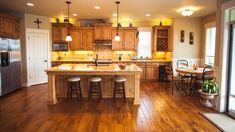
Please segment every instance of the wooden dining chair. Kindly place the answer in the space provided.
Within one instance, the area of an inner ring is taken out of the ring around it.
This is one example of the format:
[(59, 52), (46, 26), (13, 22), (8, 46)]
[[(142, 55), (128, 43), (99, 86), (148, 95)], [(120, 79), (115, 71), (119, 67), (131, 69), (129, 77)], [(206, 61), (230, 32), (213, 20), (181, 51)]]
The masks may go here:
[(207, 80), (211, 80), (215, 79), (214, 74), (214, 70), (212, 66), (208, 65), (207, 66), (203, 68), (203, 73), (201, 77), (197, 77), (197, 80), (196, 78), (194, 85), (194, 89), (193, 87), (194, 91), (193, 94), (195, 94), (195, 91), (201, 88), (205, 81)]
[(167, 79), (165, 89), (167, 90), (168, 85), (170, 85), (172, 89), (172, 95), (174, 95), (174, 89), (178, 90), (182, 89), (180, 90), (184, 90), (184, 91), (187, 96), (187, 93), (184, 87), (184, 80), (180, 77), (175, 77), (173, 74), (173, 69), (171, 65), (166, 65), (165, 71), (166, 69)]

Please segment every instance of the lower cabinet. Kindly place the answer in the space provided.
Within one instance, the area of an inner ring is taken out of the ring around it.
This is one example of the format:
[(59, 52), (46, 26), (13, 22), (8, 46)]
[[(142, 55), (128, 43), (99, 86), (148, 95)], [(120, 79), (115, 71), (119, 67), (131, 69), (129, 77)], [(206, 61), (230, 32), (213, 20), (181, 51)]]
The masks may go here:
[(168, 63), (160, 62), (142, 62), (140, 63), (135, 63), (138, 67), (142, 69), (141, 78), (141, 80), (159, 80), (159, 65), (163, 65)]

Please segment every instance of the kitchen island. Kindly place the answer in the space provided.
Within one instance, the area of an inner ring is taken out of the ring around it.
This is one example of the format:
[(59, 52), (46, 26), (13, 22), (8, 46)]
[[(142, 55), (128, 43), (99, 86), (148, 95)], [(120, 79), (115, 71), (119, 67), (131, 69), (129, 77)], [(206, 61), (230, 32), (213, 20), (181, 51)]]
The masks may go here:
[(81, 81), (82, 92), (85, 97), (87, 97), (87, 96), (89, 85), (88, 79), (93, 76), (98, 76), (102, 78), (102, 82), (101, 86), (103, 95), (105, 97), (110, 97), (112, 96), (113, 86), (113, 79), (117, 76), (122, 76), (126, 77), (126, 96), (130, 98), (134, 98), (133, 104), (137, 106), (140, 102), (139, 96), (140, 86), (140, 75), (142, 71), (139, 67), (132, 63), (127, 65), (124, 69), (120, 69), (118, 65), (119, 64), (108, 64), (95, 66), (94, 64), (64, 64), (57, 66), (53, 67), (50, 69), (46, 70), (48, 77), (48, 104), (56, 104), (57, 102), (57, 97), (64, 97), (66, 96), (67, 88), (67, 78), (74, 76), (79, 76), (81, 77)]

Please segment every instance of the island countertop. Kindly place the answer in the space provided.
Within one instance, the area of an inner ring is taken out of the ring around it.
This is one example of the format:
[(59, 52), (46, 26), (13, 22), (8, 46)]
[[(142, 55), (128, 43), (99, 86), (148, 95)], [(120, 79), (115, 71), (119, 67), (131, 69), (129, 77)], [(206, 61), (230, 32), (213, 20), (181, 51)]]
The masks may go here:
[[(105, 64), (96, 66), (93, 64), (64, 64), (50, 68), (50, 69), (46, 70), (46, 72), (48, 76), (48, 104), (56, 104), (58, 95), (66, 95), (66, 91), (67, 86), (66, 85), (65, 87), (63, 82), (67, 80), (66, 78), (72, 76), (80, 76), (81, 78), (81, 85), (86, 86), (88, 82), (87, 81), (90, 76), (97, 75), (101, 77), (103, 81), (102, 80), (103, 84), (102, 89), (104, 93), (104, 95), (110, 95), (110, 91), (113, 86), (112, 79), (112, 77), (119, 76), (123, 76), (127, 79), (126, 84), (126, 89), (127, 93), (130, 97), (134, 98), (133, 103), (135, 105), (139, 105), (140, 103), (140, 97), (139, 93), (140, 89), (140, 77), (142, 70), (135, 64), (130, 63), (132, 64), (127, 64), (125, 68), (123, 69), (119, 68), (118, 64)], [(83, 91), (87, 90), (87, 88), (83, 87)]]
[(104, 75), (109, 73), (113, 75), (117, 75), (122, 74), (120, 75), (137, 74), (142, 72), (142, 71), (137, 65), (133, 64), (125, 65), (127, 66), (123, 69), (119, 68), (118, 64), (103, 64), (96, 66), (93, 64), (61, 64), (63, 65), (56, 66), (51, 68), (47, 70), (46, 69), (47, 74), (66, 74), (70, 74), (74, 73), (79, 74), (77, 73), (89, 75), (94, 74)]

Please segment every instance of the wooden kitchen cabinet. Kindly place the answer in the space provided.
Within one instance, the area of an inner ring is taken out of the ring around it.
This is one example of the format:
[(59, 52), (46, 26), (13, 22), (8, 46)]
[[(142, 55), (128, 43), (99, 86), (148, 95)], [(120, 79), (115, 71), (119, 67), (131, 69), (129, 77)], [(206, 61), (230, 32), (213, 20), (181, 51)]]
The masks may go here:
[(52, 23), (52, 42), (55, 43), (66, 43), (65, 39), (67, 35), (67, 30), (68, 26), (72, 27), (72, 24), (64, 23)]
[(13, 16), (7, 15), (9, 14), (0, 13), (0, 36), (2, 37), (15, 38), (19, 38), (19, 21), (20, 19)]
[(115, 41), (114, 38), (116, 35), (116, 29), (112, 29), (112, 50), (124, 50), (125, 46), (124, 47), (125, 38), (125, 34), (124, 36), (125, 31), (123, 29), (119, 29), (119, 34), (121, 41)]
[(71, 29), (70, 32), (72, 39), (73, 40), (69, 43), (70, 49), (71, 50), (82, 50), (83, 49), (82, 42), (82, 30), (80, 29)]
[(122, 50), (135, 51), (137, 46), (137, 28), (131, 28), (128, 27), (124, 28), (120, 28), (119, 30), (119, 34), (121, 38), (121, 41), (119, 42), (115, 42), (114, 40), (114, 36), (116, 35), (116, 31), (115, 27), (112, 31), (112, 50)]
[(153, 29), (153, 52), (160, 51), (167, 51), (170, 49), (168, 49), (170, 46), (170, 26), (154, 26)]
[(112, 38), (112, 24), (108, 23), (97, 23), (99, 24), (94, 24), (94, 33), (95, 31), (94, 35), (94, 39), (97, 40), (111, 40)]
[(93, 38), (94, 34), (94, 29), (93, 28), (91, 29), (84, 29), (83, 32), (83, 39), (82, 37), (83, 43), (83, 50), (93, 50), (93, 40), (94, 36)]
[(136, 40), (136, 36), (137, 30), (133, 29), (126, 29), (125, 32), (125, 50), (136, 50), (136, 42), (137, 44)]
[(93, 28), (85, 27), (75, 27), (70, 29), (72, 30), (70, 31), (72, 39), (72, 42), (70, 42), (70, 50), (93, 50), (93, 38), (94, 30)]

